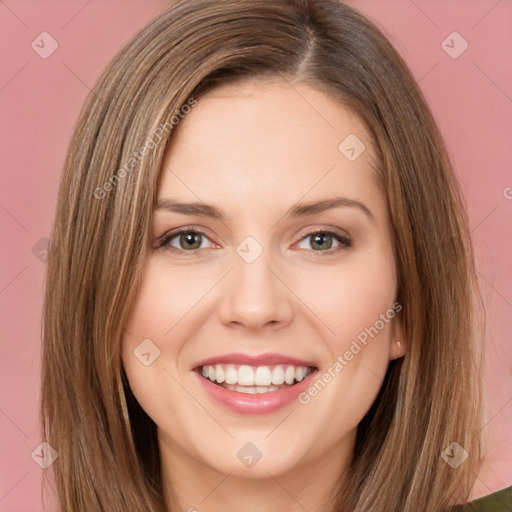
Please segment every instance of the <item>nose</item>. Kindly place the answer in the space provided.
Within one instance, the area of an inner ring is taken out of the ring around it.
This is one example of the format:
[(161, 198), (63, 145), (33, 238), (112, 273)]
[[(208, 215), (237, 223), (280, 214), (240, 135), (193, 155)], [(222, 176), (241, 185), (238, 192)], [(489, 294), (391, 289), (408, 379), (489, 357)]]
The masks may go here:
[(286, 283), (286, 279), (278, 269), (282, 268), (264, 251), (254, 262), (248, 263), (235, 252), (233, 263), (233, 268), (226, 278), (222, 291), (221, 304), (219, 312), (221, 320), (225, 325), (243, 327), (254, 331), (264, 329), (279, 329), (291, 323), (293, 316), (293, 295), (291, 283)]

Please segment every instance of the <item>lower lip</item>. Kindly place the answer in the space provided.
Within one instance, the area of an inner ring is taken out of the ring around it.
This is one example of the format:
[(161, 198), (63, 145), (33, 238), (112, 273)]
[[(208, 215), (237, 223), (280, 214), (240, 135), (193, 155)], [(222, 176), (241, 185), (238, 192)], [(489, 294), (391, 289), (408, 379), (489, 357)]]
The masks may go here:
[(252, 394), (239, 392), (230, 390), (218, 385), (203, 377), (197, 369), (195, 372), (203, 387), (213, 400), (230, 411), (240, 414), (248, 415), (269, 414), (279, 410), (285, 407), (297, 399), (298, 395), (308, 387), (318, 370), (314, 369), (302, 381), (292, 386), (278, 390), (265, 393), (258, 393)]

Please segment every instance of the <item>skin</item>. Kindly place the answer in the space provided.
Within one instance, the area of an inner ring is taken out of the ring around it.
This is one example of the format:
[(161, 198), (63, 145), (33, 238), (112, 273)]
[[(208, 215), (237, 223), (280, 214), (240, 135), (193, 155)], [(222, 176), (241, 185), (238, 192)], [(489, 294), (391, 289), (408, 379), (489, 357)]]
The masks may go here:
[[(275, 352), (317, 362), (320, 374), (327, 371), (364, 329), (371, 326), (396, 303), (397, 279), (386, 196), (378, 184), (374, 168), (376, 157), (371, 139), (360, 120), (332, 97), (302, 84), (274, 80), (223, 86), (205, 95), (175, 129), (163, 163), (158, 199), (208, 203), (226, 212), (226, 221), (163, 210), (155, 211), (151, 231), (151, 241), (135, 303), (131, 309), (122, 345), (122, 359), (133, 394), (158, 427), (165, 492), (168, 500), (171, 486), (178, 500), (178, 510), (217, 511), (325, 511), (328, 494), (351, 459), (357, 426), (377, 396), (390, 360), (404, 355), (406, 344), (400, 314), (391, 319), (307, 405), (296, 402), (272, 414), (246, 416), (221, 408), (203, 389), (192, 369), (201, 359), (232, 352), (260, 353)], [(358, 207), (340, 207), (300, 218), (286, 218), (285, 213), (294, 204), (326, 199), (339, 195), (363, 203), (372, 212), (372, 220)], [(156, 246), (159, 237), (184, 225), (204, 232), (195, 255), (179, 234), (170, 242), (176, 251)], [(349, 161), (337, 147), (350, 134), (355, 134), (367, 148), (355, 161)], [(235, 250), (250, 235), (264, 248), (262, 254), (249, 265)], [(132, 352), (147, 337), (160, 349), (160, 355), (147, 367)], [(237, 452), (250, 441), (262, 452), (262, 458), (249, 469), (237, 457)], [(350, 239), (353, 245), (345, 249), (333, 236), (318, 244), (308, 231), (331, 229)]]

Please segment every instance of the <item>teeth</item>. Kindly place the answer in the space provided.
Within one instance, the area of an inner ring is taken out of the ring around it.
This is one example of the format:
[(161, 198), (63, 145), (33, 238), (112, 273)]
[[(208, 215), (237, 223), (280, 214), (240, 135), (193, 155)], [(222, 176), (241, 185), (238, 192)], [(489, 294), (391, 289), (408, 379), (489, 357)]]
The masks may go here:
[(283, 367), (279, 365), (274, 368), (272, 372), (272, 376), (271, 380), (273, 384), (278, 385), (283, 384), (285, 379), (285, 375)]
[(290, 385), (293, 384), (296, 372), (294, 367), (289, 365), (285, 372), (285, 382)]
[(230, 390), (249, 394), (264, 393), (276, 391), (282, 388), (281, 387), (275, 386), (261, 387), (263, 386), (250, 386), (228, 385), (222, 386)]
[(273, 386), (290, 385), (302, 381), (312, 370), (308, 367), (297, 367), (290, 365), (279, 365), (254, 367), (247, 365), (219, 364), (215, 365), (206, 365), (201, 368), (201, 372), (203, 376), (213, 382), (220, 384), (224, 383), (224, 387), (230, 389), (245, 386), (242, 391), (247, 393), (268, 392)]
[(296, 380), (300, 382), (301, 381), (304, 379), (307, 373), (307, 368), (301, 367), (299, 368), (297, 368), (295, 376)]
[[(238, 382), (238, 372), (233, 365), (228, 365), (225, 372), (225, 380), (226, 384), (237, 384)], [(215, 379), (211, 381), (215, 382), (217, 380)]]
[(251, 386), (255, 385), (254, 376), (254, 371), (251, 366), (245, 365), (239, 366), (238, 375), (238, 385)]
[(211, 377), (210, 380), (216, 380), (219, 384), (220, 383), (224, 382), (225, 378), (225, 374), (223, 369), (221, 365), (219, 364), (215, 366), (215, 374), (213, 379)]
[(260, 386), (270, 386), (272, 382), (272, 373), (268, 366), (264, 366), (262, 367), (258, 367), (255, 373), (254, 381), (255, 385)]

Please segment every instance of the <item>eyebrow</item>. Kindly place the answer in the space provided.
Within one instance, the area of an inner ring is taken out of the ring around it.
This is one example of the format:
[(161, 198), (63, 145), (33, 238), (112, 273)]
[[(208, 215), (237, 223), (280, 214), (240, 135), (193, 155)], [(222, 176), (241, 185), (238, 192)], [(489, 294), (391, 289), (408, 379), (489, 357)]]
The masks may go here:
[[(356, 208), (365, 213), (372, 222), (375, 218), (369, 208), (362, 203), (358, 201), (342, 197), (337, 197), (318, 201), (298, 204), (289, 209), (284, 216), (295, 218), (303, 217), (340, 207), (347, 207)], [(202, 203), (194, 202), (189, 203), (179, 202), (169, 199), (160, 199), (155, 206), (155, 210), (166, 210), (178, 213), (211, 218), (222, 221), (226, 220), (227, 216), (223, 211), (214, 206)]]

